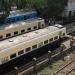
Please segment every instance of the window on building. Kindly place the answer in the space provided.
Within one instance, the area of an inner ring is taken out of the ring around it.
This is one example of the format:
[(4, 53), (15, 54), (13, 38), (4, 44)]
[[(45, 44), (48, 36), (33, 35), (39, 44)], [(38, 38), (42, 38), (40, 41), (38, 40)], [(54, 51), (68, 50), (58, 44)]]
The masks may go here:
[(14, 35), (17, 35), (18, 33), (18, 31), (16, 31), (15, 30)]
[(58, 38), (58, 36), (56, 36), (55, 35), (54, 40), (57, 40)]
[(75, 9), (74, 11), (74, 17), (75, 15)]
[(38, 48), (39, 47), (43, 46), (43, 42), (41, 42), (38, 44)]
[(48, 40), (46, 40), (45, 39), (44, 44), (47, 44), (48, 42)]
[(26, 29), (29, 31), (31, 31), (31, 28)]
[(12, 35), (9, 33), (5, 35), (7, 36), (5, 37), (10, 37)]
[(24, 33), (25, 32), (24, 28), (22, 31), (21, 29), (21, 33)]
[(0, 35), (0, 40), (4, 38), (2, 37), (4, 36)]
[(24, 50), (27, 52), (31, 50), (31, 47), (29, 47)]
[(15, 53), (11, 55), (10, 54), (10, 59), (11, 59), (16, 57), (16, 53)]
[(32, 48), (32, 49), (36, 49), (37, 47), (37, 45), (33, 45)]
[(18, 52), (18, 55), (20, 55), (24, 53), (24, 50), (22, 50)]
[(69, 16), (73, 15), (72, 14), (71, 10), (70, 12), (69, 10)]

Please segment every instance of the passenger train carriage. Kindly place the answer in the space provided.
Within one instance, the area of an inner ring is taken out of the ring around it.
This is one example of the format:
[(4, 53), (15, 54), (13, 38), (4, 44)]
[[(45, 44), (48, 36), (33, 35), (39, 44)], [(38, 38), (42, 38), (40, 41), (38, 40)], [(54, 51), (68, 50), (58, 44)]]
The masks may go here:
[[(10, 15), (7, 17), (6, 18), (3, 23), (0, 24), (1, 25), (4, 23), (15, 23), (16, 22), (25, 20), (33, 18), (37, 18), (38, 17), (37, 12), (33, 10), (28, 12), (26, 12), (22, 10), (16, 10), (14, 11), (10, 11)], [(3, 12), (0, 12), (0, 16), (4, 14)]]
[(13, 36), (14, 36), (25, 33), (31, 31), (39, 29), (45, 27), (44, 19), (40, 18), (35, 18), (37, 19), (31, 18), (33, 19), (30, 19), (18, 22), (10, 24), (7, 24), (0, 26), (0, 40), (1, 40), (12, 37)]
[(61, 42), (60, 44), (60, 38), (64, 38), (66, 35), (66, 28), (60, 25), (59, 25), (55, 24), (57, 25), (47, 27), (42, 29), (31, 32), (17, 36), (6, 40), (0, 42), (0, 72), (5, 71), (4, 69), (7, 68), (7, 69), (12, 67), (19, 66), (21, 65), (19, 63), (23, 64), (24, 62), (24, 64), (30, 61), (30, 59), (31, 61), (33, 57), (39, 57), (37, 56), (41, 55), (49, 50), (52, 50), (57, 47), (60, 46)]

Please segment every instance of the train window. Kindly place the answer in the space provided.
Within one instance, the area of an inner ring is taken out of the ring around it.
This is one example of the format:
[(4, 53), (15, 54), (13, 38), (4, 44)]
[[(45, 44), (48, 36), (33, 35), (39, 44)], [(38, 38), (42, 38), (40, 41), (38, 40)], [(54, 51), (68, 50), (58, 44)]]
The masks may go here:
[(21, 33), (24, 33), (25, 32), (24, 28), (22, 31), (21, 29)]
[(18, 55), (20, 55), (24, 53), (24, 50), (22, 50), (18, 52)]
[(63, 33), (63, 36), (65, 36), (65, 33)]
[(5, 37), (10, 37), (12, 35), (9, 33), (5, 35), (7, 36)]
[(12, 20), (11, 18), (11, 22), (15, 22), (15, 21), (14, 17)]
[(50, 37), (49, 42), (53, 41), (53, 38), (51, 38)]
[(27, 52), (31, 50), (31, 47), (29, 47), (24, 50)]
[(58, 38), (58, 36), (56, 36), (55, 35), (54, 40), (57, 40)]
[(38, 44), (38, 48), (39, 47), (43, 46), (43, 42), (41, 42)]
[(20, 20), (19, 17), (15, 20), (18, 21)]
[(26, 29), (29, 31), (32, 29), (30, 28)]
[(26, 20), (26, 16), (24, 16), (24, 20)]
[(37, 48), (37, 44), (35, 45), (34, 46), (33, 44), (32, 49), (36, 49)]
[(18, 33), (18, 31), (16, 31), (15, 30), (14, 35), (17, 35)]
[(21, 17), (20, 15), (20, 19), (23, 20), (24, 20), (23, 14)]
[(8, 61), (8, 56), (6, 57), (1, 59), (2, 63), (4, 63)]
[(10, 54), (10, 59), (11, 59), (16, 57), (16, 53), (15, 53), (11, 55)]
[(0, 39), (4, 38), (2, 37), (4, 36), (0, 35)]
[(44, 44), (47, 44), (48, 42), (48, 40), (46, 40), (45, 39)]
[(42, 27), (44, 27), (44, 24), (42, 24)]
[(37, 29), (36, 25), (35, 27), (34, 25), (34, 29)]
[(10, 23), (10, 19), (6, 19), (8, 20), (5, 22)]

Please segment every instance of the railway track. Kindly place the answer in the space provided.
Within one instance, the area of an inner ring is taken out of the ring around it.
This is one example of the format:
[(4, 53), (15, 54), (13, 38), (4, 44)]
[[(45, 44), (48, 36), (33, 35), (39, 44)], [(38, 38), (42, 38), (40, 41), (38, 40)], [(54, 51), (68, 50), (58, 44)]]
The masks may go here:
[(70, 33), (68, 34), (74, 36), (75, 36), (75, 31), (74, 31)]
[(72, 61), (59, 70), (54, 73), (53, 75), (68, 75), (73, 71), (75, 70), (75, 60)]
[[(18, 66), (19, 72), (21, 72), (28, 69), (33, 66), (33, 61), (29, 62), (29, 63), (19, 67)], [(45, 61), (45, 60), (48, 61), (48, 53), (44, 54), (40, 57), (38, 58), (37, 63), (39, 63)], [(55, 50), (54, 51), (56, 52), (52, 53), (52, 58), (53, 58), (60, 54), (60, 51), (61, 47), (60, 47)], [(14, 75), (13, 72), (14, 74), (14, 70), (13, 70), (9, 72), (5, 75), (9, 75), (13, 74)], [(64, 41), (69, 40), (67, 39), (69, 38), (65, 38), (65, 39), (62, 40)], [(65, 51), (68, 49), (64, 50)], [(56, 53), (56, 54), (55, 55), (55, 53)]]
[[(23, 66), (18, 69), (19, 70), (18, 73), (20, 75), (29, 75), (31, 74), (26, 74), (30, 72), (30, 73), (34, 72), (32, 71), (34, 67), (33, 64), (33, 62), (32, 62), (28, 64)], [(48, 55), (46, 53), (45, 55), (39, 58), (37, 63), (37, 67), (39, 67), (43, 64), (48, 62)], [(15, 75), (14, 72), (15, 74), (15, 70), (6, 74), (4, 75)], [(60, 54), (60, 52), (57, 54), (52, 56), (52, 59), (56, 57), (56, 56)], [(65, 49), (64, 52), (66, 51)]]

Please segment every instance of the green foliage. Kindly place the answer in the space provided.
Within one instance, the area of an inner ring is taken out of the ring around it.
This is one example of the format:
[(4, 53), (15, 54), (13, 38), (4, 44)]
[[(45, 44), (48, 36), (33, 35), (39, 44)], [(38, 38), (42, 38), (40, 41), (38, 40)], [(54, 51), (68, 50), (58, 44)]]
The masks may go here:
[[(47, 10), (45, 8), (47, 4), (47, 1), (45, 0), (35, 0), (34, 3), (34, 7), (33, 7), (38, 13), (41, 17), (43, 17), (47, 14), (45, 14)], [(44, 9), (45, 9), (45, 10), (44, 11)]]
[(5, 1), (1, 0), (0, 3), (0, 12), (4, 12), (2, 13), (4, 14), (0, 15), (0, 22), (3, 22), (8, 15), (9, 15), (10, 5), (7, 1)]
[(45, 6), (46, 1), (44, 0), (34, 0), (34, 2), (38, 9), (39, 8), (43, 8), (41, 7)]
[(25, 9), (27, 2), (26, 0), (16, 0), (15, 6), (16, 4), (17, 6), (17, 8), (20, 9)]
[(69, 0), (48, 0), (47, 2), (48, 14), (48, 15), (52, 17), (53, 16), (57, 16), (65, 9), (63, 8), (67, 5), (67, 1)]
[[(64, 9), (64, 8), (67, 4), (68, 0), (10, 0), (10, 5), (7, 3), (1, 4), (3, 3), (0, 4), (1, 8), (0, 10), (7, 12), (6, 13), (6, 14), (2, 16), (7, 17), (5, 16), (9, 15), (9, 9), (8, 9), (11, 5), (15, 6), (13, 5), (17, 5), (18, 9), (25, 9), (23, 10), (28, 9), (34, 9), (38, 12), (41, 17), (48, 18), (55, 16), (56, 17), (60, 15), (58, 14), (62, 14), (61, 13)], [(0, 0), (2, 1), (4, 0)]]

